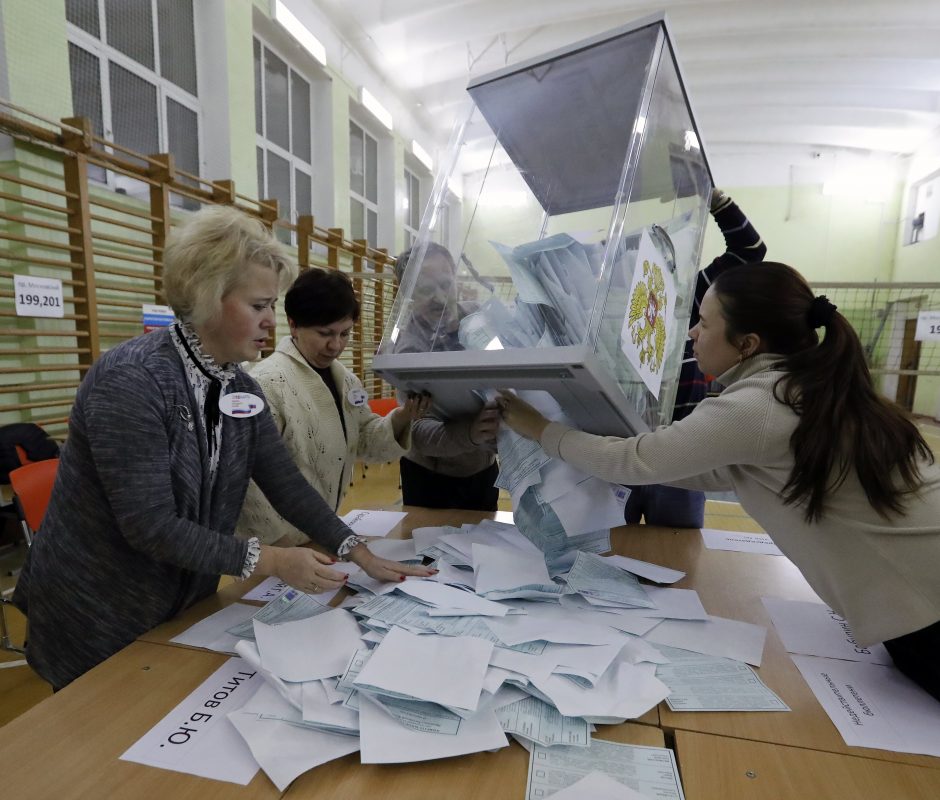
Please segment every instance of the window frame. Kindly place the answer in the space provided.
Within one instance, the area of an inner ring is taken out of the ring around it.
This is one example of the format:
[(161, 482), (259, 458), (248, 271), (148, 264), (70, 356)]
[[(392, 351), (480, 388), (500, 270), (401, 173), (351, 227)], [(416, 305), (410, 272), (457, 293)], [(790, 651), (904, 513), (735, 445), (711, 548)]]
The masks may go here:
[[(261, 49), (260, 86), (253, 87), (256, 93), (260, 87), (261, 133), (255, 130), (256, 157), (259, 149), (263, 156), (260, 172), (264, 184), (258, 186), (258, 195), (262, 200), (274, 197), (269, 190), (270, 177), (268, 159), (270, 152), (289, 163), (289, 179), (290, 209), (279, 209), (279, 216), (295, 225), (300, 214), (298, 210), (296, 171), (304, 173), (310, 179), (310, 207), (307, 213), (313, 215), (314, 197), (314, 173), (313, 164), (315, 153), (314, 128), (314, 79), (304, 73), (278, 48), (254, 30), (251, 43), (257, 42)], [(290, 150), (267, 138), (266, 88), (264, 66), (264, 54), (265, 48), (286, 65), (288, 70), (287, 130)], [(308, 127), (310, 138), (310, 162), (290, 151), (294, 148), (294, 105), (293, 100), (294, 74), (306, 83), (309, 101)], [(295, 237), (292, 231), (291, 238), (293, 244)]]
[[(201, 177), (204, 163), (204, 117), (200, 99), (160, 74), (159, 24), (156, 0), (150, 2), (153, 25), (154, 66), (153, 70), (123, 53), (107, 41), (107, 23), (104, 0), (97, 0), (99, 29), (99, 38), (66, 19), (67, 42), (98, 59), (98, 74), (101, 103), (102, 136), (113, 143), (113, 121), (111, 91), (111, 63), (115, 64), (154, 87), (156, 91), (157, 153), (169, 153), (169, 141), (167, 104), (170, 99), (196, 114), (197, 134), (197, 168), (195, 174)], [(90, 174), (89, 179), (114, 191), (136, 196), (146, 191), (146, 184), (106, 169), (103, 181), (100, 175)], [(198, 90), (198, 65), (199, 17), (194, 8), (193, 21)], [(104, 146), (108, 153), (120, 152), (109, 146)]]
[[(363, 207), (363, 234), (362, 238), (368, 241), (370, 247), (377, 248), (380, 234), (380, 224), (382, 217), (380, 205), (382, 179), (380, 167), (381, 137), (375, 134), (371, 127), (362, 123), (358, 117), (351, 114), (349, 118), (349, 126), (356, 126), (362, 134), (363, 138), (362, 152), (363, 168), (363, 194), (353, 191), (351, 180), (349, 187), (350, 213), (349, 237), (354, 238), (351, 208), (352, 202), (359, 202)], [(371, 202), (366, 195), (368, 182), (367, 139), (371, 139), (375, 145), (375, 162), (376, 200)], [(368, 211), (375, 212), (375, 241), (370, 240), (368, 234)], [(351, 173), (352, 157), (352, 133), (351, 128), (347, 134), (349, 138), (349, 157), (347, 173)]]

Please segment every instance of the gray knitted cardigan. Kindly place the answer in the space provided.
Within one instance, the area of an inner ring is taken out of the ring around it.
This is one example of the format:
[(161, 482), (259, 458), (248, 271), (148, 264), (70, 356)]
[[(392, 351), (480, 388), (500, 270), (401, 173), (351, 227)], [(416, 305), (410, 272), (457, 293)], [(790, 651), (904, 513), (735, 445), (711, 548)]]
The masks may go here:
[[(213, 488), (209, 487), (206, 436), (193, 393), (171, 339), (172, 328), (127, 341), (103, 355), (87, 374), (78, 391), (50, 505), (17, 584), (14, 601), (28, 616), (27, 658), (33, 669), (58, 689), (153, 628), (216, 590), (220, 574), (239, 575), (246, 559), (247, 543), (232, 536), (250, 479), (254, 479), (280, 515), (333, 552), (351, 532), (300, 474), (283, 444), (268, 410), (248, 419), (223, 416), (222, 450)], [(263, 395), (257, 383), (239, 369), (227, 389)]]

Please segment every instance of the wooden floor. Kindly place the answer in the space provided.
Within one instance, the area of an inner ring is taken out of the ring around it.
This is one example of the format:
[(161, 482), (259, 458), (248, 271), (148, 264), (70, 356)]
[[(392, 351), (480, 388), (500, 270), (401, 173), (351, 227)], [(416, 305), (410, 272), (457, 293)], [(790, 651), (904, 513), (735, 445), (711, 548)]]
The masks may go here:
[[(27, 665), (15, 665), (23, 657), (0, 649), (0, 727), (51, 694), (50, 688)], [(370, 508), (393, 509), (401, 506), (398, 466), (397, 462), (389, 464), (370, 465), (367, 470), (358, 472), (357, 477), (341, 507), (340, 514), (354, 508)], [(758, 531), (762, 529), (734, 502), (708, 500), (706, 504), (705, 527), (741, 531)], [(22, 560), (26, 548), (21, 545), (10, 552), (0, 553), (0, 587), (5, 593), (12, 589), (16, 579), (8, 575)], [(11, 639), (16, 643), (22, 643), (25, 631), (25, 620), (17, 610), (6, 605), (4, 609)], [(926, 421), (920, 426), (934, 453), (940, 453), (940, 426)], [(512, 510), (508, 495), (502, 491), (498, 505), (501, 510)]]

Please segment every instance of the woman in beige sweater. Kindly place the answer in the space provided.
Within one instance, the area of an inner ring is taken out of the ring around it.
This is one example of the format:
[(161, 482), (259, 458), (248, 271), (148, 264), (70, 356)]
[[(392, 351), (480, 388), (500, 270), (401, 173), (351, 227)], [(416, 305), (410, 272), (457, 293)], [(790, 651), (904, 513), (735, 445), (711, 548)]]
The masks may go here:
[[(256, 365), (250, 373), (261, 386), (282, 437), (301, 472), (334, 510), (338, 508), (349, 486), (356, 461), (379, 462), (396, 460), (410, 448), (411, 421), (427, 412), (429, 397), (414, 397), (384, 417), (373, 413), (368, 404), (368, 397), (359, 379), (338, 360), (348, 343), (354, 323), (359, 318), (359, 304), (349, 277), (340, 272), (313, 268), (303, 273), (286, 293), (285, 304), (291, 335), (282, 339), (273, 354)], [(257, 536), (263, 543), (294, 545), (306, 542), (309, 538), (278, 514), (255, 484), (251, 482), (237, 529), (239, 537)]]
[[(804, 279), (789, 266), (768, 263), (759, 270), (733, 269), (719, 277), (703, 298), (699, 323), (690, 332), (699, 366), (726, 387), (718, 397), (706, 399), (685, 419), (653, 432), (627, 439), (591, 435), (549, 422), (520, 399), (504, 392), (500, 400), (504, 422), (522, 435), (539, 441), (545, 451), (605, 480), (628, 484), (660, 483), (706, 490), (734, 490), (745, 510), (762, 525), (822, 599), (848, 620), (861, 647), (883, 640), (899, 669), (940, 700), (940, 470), (916, 426), (899, 407), (879, 396), (873, 386), (860, 341), (848, 322), (825, 297), (816, 297)], [(816, 331), (825, 328), (822, 342)]]

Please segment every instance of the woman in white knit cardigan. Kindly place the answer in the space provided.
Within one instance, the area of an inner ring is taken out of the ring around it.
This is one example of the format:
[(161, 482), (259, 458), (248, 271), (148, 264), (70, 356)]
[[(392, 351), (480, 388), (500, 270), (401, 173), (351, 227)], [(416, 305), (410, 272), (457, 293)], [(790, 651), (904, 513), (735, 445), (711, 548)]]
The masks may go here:
[(699, 322), (690, 332), (701, 371), (717, 376), (725, 391), (700, 403), (688, 417), (669, 426), (628, 439), (590, 435), (547, 420), (521, 400), (505, 393), (500, 402), (505, 423), (522, 435), (539, 441), (545, 452), (609, 481), (630, 484), (661, 483), (708, 490), (734, 489), (744, 509), (761, 524), (821, 598), (847, 620), (860, 647), (882, 641), (899, 669), (940, 700), (940, 470), (919, 430), (904, 411), (875, 392), (861, 343), (849, 323), (824, 296), (816, 297), (798, 272), (783, 264), (766, 263), (759, 269), (735, 268), (719, 276), (703, 298)]
[[(251, 369), (251, 375), (261, 385), (280, 433), (301, 472), (334, 510), (338, 508), (351, 481), (356, 461), (381, 462), (396, 460), (410, 448), (411, 420), (427, 411), (428, 397), (414, 397), (384, 417), (372, 413), (362, 383), (338, 360), (347, 345), (354, 324), (359, 316), (359, 304), (349, 277), (339, 272), (313, 268), (301, 274), (285, 296), (285, 309), (292, 334), (280, 341), (274, 353)], [(237, 530), (239, 536), (257, 535), (263, 542), (288, 546), (305, 542), (309, 538), (277, 514), (255, 483), (250, 485)]]

